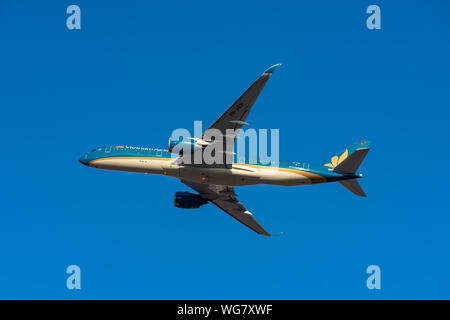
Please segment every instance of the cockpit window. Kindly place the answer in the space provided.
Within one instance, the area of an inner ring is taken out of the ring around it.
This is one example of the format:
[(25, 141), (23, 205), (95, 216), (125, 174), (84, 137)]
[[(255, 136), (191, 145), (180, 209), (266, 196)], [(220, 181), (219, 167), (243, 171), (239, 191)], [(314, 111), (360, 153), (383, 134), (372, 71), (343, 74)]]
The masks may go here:
[(94, 148), (96, 149), (92, 149), (91, 152), (94, 152), (98, 149)]

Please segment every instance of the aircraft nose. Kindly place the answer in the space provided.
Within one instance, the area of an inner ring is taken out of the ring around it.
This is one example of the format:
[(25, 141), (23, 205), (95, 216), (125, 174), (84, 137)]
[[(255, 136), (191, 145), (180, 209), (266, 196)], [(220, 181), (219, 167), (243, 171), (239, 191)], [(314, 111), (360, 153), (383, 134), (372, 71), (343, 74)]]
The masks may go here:
[(78, 159), (79, 162), (84, 165), (88, 165), (88, 161), (89, 162), (87, 158), (87, 154), (84, 155)]

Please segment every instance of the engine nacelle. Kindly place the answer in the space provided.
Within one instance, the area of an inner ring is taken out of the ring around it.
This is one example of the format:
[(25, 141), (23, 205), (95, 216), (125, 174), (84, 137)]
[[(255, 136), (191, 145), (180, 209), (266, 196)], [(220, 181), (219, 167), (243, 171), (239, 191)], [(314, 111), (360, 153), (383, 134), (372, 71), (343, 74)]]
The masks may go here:
[(198, 208), (203, 205), (209, 202), (205, 200), (199, 195), (188, 192), (177, 192), (175, 193), (174, 202), (175, 206), (179, 208), (183, 208), (187, 209)]
[[(178, 154), (182, 155), (184, 150), (184, 152), (194, 152), (195, 147), (195, 141), (188, 139), (184, 139), (181, 136), (179, 140), (173, 140), (169, 138), (169, 142), (168, 149), (170, 153)], [(176, 146), (176, 150), (174, 150), (175, 148)]]

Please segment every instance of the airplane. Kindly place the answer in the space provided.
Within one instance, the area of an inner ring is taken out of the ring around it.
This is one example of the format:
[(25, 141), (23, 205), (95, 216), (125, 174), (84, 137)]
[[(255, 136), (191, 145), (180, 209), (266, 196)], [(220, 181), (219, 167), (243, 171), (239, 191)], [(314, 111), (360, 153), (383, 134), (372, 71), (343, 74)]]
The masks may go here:
[[(109, 146), (96, 148), (79, 158), (79, 162), (89, 167), (100, 169), (163, 175), (180, 179), (183, 183), (198, 193), (186, 192), (175, 192), (174, 203), (176, 207), (188, 209), (198, 208), (210, 202), (252, 230), (261, 235), (270, 237), (271, 235), (257, 222), (253, 216), (237, 198), (234, 186), (244, 186), (262, 184), (285, 186), (297, 186), (333, 182), (337, 182), (357, 196), (367, 197), (357, 180), (363, 176), (356, 173), (360, 165), (369, 151), (370, 141), (364, 141), (355, 143), (346, 148), (344, 152), (332, 157), (329, 163), (321, 165), (304, 162), (284, 162), (280, 161), (275, 164), (258, 162), (250, 164), (249, 160), (239, 161), (232, 151), (224, 153), (224, 158), (229, 159), (220, 163), (190, 163), (184, 160), (191, 158), (195, 151), (211, 144), (212, 140), (207, 140), (204, 132), (201, 137), (197, 137), (174, 141), (169, 139), (169, 149), (164, 149), (124, 146)], [(273, 72), (281, 64), (276, 64), (265, 71), (206, 131), (215, 129), (222, 133), (226, 139), (231, 139), (233, 145), (239, 131), (243, 125), (247, 125), (246, 118), (260, 93)], [(176, 154), (175, 149), (179, 143), (187, 144), (191, 147), (188, 152)], [(230, 128), (235, 133), (230, 136), (227, 132)]]

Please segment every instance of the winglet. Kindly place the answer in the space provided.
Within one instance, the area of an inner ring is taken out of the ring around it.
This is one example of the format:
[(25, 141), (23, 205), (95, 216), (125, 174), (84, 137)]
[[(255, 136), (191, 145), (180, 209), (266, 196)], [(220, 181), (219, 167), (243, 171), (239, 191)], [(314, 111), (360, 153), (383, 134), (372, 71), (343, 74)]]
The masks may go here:
[(268, 74), (272, 74), (275, 69), (280, 66), (282, 65), (280, 64), (276, 64), (272, 66), (271, 67), (264, 71), (264, 73)]

